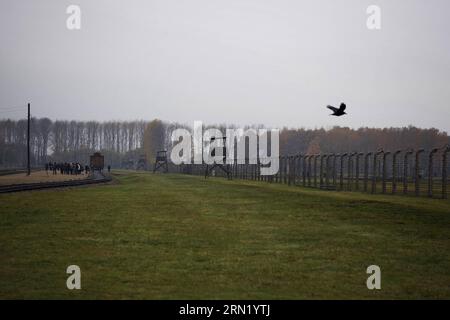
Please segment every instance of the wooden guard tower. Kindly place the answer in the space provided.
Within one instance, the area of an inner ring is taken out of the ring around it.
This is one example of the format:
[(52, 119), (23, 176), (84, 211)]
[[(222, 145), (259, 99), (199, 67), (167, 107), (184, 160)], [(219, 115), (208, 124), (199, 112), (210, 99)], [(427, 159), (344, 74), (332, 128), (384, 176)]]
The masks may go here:
[(161, 168), (163, 173), (168, 173), (168, 169), (167, 152), (166, 150), (161, 150), (163, 151), (157, 151), (156, 160), (154, 165), (153, 174)]
[[(218, 138), (223, 140), (223, 163), (215, 163), (211, 165), (206, 165), (205, 174), (205, 179), (209, 176), (211, 175), (212, 170), (216, 169), (214, 168), (218, 168), (220, 169), (226, 174), (228, 179), (231, 180), (232, 176), (229, 164), (226, 164), (226, 156), (227, 152), (225, 144), (226, 142), (226, 137), (222, 137), (224, 138)], [(215, 156), (215, 148), (211, 153), (212, 156)], [(215, 140), (217, 138), (213, 137), (212, 136), (211, 141), (211, 142)]]

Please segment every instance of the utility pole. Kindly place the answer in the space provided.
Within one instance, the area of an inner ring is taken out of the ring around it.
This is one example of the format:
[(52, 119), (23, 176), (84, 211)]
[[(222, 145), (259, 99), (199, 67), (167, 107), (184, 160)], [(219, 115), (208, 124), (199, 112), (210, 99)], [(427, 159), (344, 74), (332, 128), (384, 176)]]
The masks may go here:
[(30, 103), (28, 103), (28, 116), (27, 133), (27, 173), (28, 177), (31, 173), (30, 160)]

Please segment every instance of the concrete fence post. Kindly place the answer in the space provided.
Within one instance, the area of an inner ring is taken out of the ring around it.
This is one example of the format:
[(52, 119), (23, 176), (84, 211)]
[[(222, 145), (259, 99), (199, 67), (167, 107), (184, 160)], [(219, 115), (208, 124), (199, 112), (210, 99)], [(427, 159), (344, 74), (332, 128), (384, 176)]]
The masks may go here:
[(284, 158), (284, 178), (283, 183), (286, 184), (288, 183), (288, 161), (289, 157), (287, 156), (285, 157)]
[(292, 185), (293, 167), (292, 169), (293, 163), (293, 156), (289, 156), (287, 157), (288, 167), (288, 185), (290, 186)]
[(302, 168), (303, 166), (302, 170), (302, 174), (303, 186), (306, 187), (306, 174), (307, 164), (307, 160), (308, 156), (307, 155), (303, 155)]
[(290, 156), (289, 165), (289, 171), (290, 181), (290, 185), (294, 185), (295, 181), (295, 156)]
[(406, 151), (404, 156), (403, 171), (403, 193), (406, 194), (407, 194), (408, 190), (408, 156), (413, 154), (414, 151), (411, 149)]
[(249, 180), (249, 176), (251, 168), (250, 165), (251, 167), (250, 163), (250, 159), (247, 158), (246, 160), (245, 167), (245, 180)]
[(314, 187), (317, 188), (317, 160), (319, 156), (320, 158), (320, 155), (315, 155), (314, 158), (314, 178), (313, 176)]
[(382, 150), (378, 150), (380, 151), (375, 152), (373, 156), (372, 181), (372, 185), (371, 192), (372, 194), (376, 193), (377, 174), (377, 156), (384, 152)]
[(284, 161), (284, 157), (280, 157), (280, 181), (278, 181), (282, 184), (283, 183), (284, 175), (284, 168), (285, 166)]
[(340, 155), (332, 154), (333, 158), (332, 167), (332, 173), (333, 185), (336, 186), (336, 158)]
[(355, 173), (355, 190), (359, 191), (359, 183), (360, 165), (360, 159), (364, 154), (362, 153), (358, 153), (356, 156), (356, 164)]
[(284, 157), (280, 156), (279, 163), (279, 176), (278, 183), (282, 183), (283, 181), (283, 158)]
[(436, 148), (435, 148), (430, 151), (428, 159), (428, 197), (432, 197), (433, 195), (433, 177), (434, 173), (433, 162), (433, 158), (434, 154), (439, 150)]
[(278, 162), (279, 164), (279, 168), (278, 172), (274, 175), (274, 182), (277, 183), (278, 183), (280, 172), (281, 167), (280, 166), (280, 162)]
[(365, 156), (364, 179), (364, 192), (366, 192), (368, 191), (368, 187), (369, 171), (369, 162), (370, 156), (373, 154), (370, 152), (366, 154)]
[[(299, 185), (300, 183), (301, 164), (301, 162), (302, 155), (298, 154), (295, 159), (294, 174), (294, 185)], [(297, 178), (298, 176), (298, 180)]]
[(384, 194), (386, 193), (387, 177), (387, 167), (386, 165), (387, 161), (387, 157), (390, 153), (391, 152), (387, 152), (383, 153), (383, 166), (382, 183), (382, 193)]
[[(258, 156), (257, 160), (256, 175), (256, 179), (257, 181), (261, 181), (262, 179), (262, 177), (260, 173), (261, 167), (260, 169), (261, 163), (260, 164), (260, 159)], [(271, 177), (273, 177), (272, 175)]]
[(420, 196), (420, 179), (421, 181), (420, 172), (420, 154), (424, 152), (424, 150), (422, 149), (420, 149), (416, 152), (415, 157), (415, 196)]
[(297, 166), (297, 160), (298, 156), (296, 155), (292, 157), (292, 185), (296, 186), (296, 182)]
[(291, 156), (287, 156), (286, 159), (286, 171), (287, 185), (290, 185), (291, 183)]
[(393, 153), (392, 162), (392, 194), (395, 194), (397, 190), (398, 169), (397, 160), (398, 156), (402, 151), (400, 150), (398, 150)]
[(324, 167), (324, 158), (327, 156), (325, 155), (321, 155), (320, 158), (320, 167), (319, 176), (320, 174), (319, 181), (320, 185), (318, 185), (322, 188), (323, 187), (323, 183)]
[(326, 157), (326, 161), (325, 166), (326, 166), (325, 173), (325, 183), (328, 189), (329, 185), (330, 168), (330, 157), (332, 156), (331, 154)]
[(256, 169), (257, 171), (257, 166), (254, 164), (252, 164), (251, 167), (251, 177), (250, 179), (254, 181), (258, 180), (257, 179), (257, 174)]
[(308, 175), (307, 173), (308, 179), (308, 187), (311, 187), (311, 179), (312, 163), (312, 159), (313, 155), (309, 155), (308, 158)]
[(304, 155), (300, 154), (298, 156), (298, 162), (297, 169), (298, 167), (297, 173), (298, 177), (298, 181), (297, 185), (302, 185), (303, 171), (303, 160), (304, 162), (303, 156)]
[(352, 190), (353, 176), (353, 157), (357, 154), (355, 151), (354, 153), (350, 153), (348, 156), (347, 171), (347, 190), (350, 191)]
[(447, 199), (448, 195), (447, 194), (447, 185), (448, 181), (447, 172), (447, 156), (449, 151), (450, 153), (450, 145), (447, 145), (444, 149), (442, 159), (442, 197), (443, 199)]
[(344, 159), (347, 155), (347, 153), (345, 153), (340, 155), (340, 190), (343, 190), (344, 181)]
[(282, 158), (283, 157), (279, 156), (279, 171), (277, 177), (278, 175), (277, 182), (280, 183), (282, 182), (282, 173), (283, 169)]
[(376, 185), (376, 163), (377, 153), (376, 151), (373, 155), (372, 172), (372, 181), (371, 192), (372, 194), (375, 193)]

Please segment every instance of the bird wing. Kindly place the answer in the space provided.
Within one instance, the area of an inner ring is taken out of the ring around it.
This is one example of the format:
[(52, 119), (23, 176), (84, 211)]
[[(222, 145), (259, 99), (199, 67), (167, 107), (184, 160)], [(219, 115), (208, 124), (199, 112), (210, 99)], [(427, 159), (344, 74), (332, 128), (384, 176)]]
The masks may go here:
[(338, 112), (336, 111), (340, 110), (332, 106), (328, 105), (327, 104), (327, 108), (333, 111), (334, 112)]
[(346, 105), (343, 103), (341, 103), (339, 110), (340, 111), (344, 111), (346, 109)]

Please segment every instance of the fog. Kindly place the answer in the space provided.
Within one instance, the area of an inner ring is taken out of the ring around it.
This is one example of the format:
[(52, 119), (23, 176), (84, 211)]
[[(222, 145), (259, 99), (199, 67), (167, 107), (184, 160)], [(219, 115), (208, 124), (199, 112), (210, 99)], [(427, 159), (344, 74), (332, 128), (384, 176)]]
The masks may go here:
[[(352, 0), (157, 0), (133, 0), (129, 1), (105, 0), (50, 1), (0, 0), (0, 118), (23, 116), (26, 109), (9, 109), (31, 102), (33, 116), (55, 119), (106, 120), (159, 119), (190, 124), (196, 119), (208, 123), (260, 124), (275, 127), (330, 127), (335, 125), (355, 127), (384, 127), (413, 125), (426, 128), (432, 127), (450, 131), (450, 41), (448, 41), (450, 2), (445, 0), (421, 1), (416, 0), (376, 1)], [(81, 7), (81, 30), (68, 30), (66, 7), (75, 3)], [(376, 3), (381, 9), (381, 30), (368, 30), (366, 7)], [(348, 105), (348, 115), (338, 118), (329, 116), (328, 104), (338, 106), (341, 101)]]

